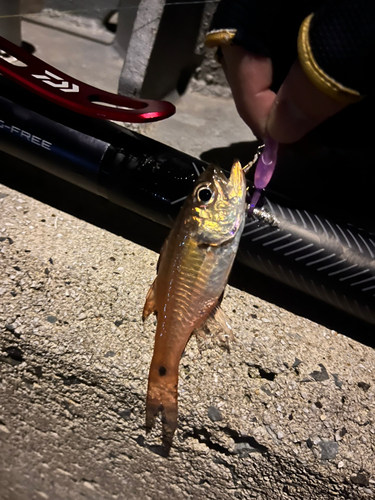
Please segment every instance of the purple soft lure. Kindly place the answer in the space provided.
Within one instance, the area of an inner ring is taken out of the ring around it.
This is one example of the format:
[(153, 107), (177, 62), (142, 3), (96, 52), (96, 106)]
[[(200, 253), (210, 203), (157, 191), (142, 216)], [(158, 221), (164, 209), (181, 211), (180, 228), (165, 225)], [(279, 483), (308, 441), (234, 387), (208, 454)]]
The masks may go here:
[(259, 200), (262, 191), (268, 184), (272, 177), (275, 168), (277, 157), (278, 143), (271, 138), (268, 138), (265, 143), (265, 146), (261, 155), (257, 162), (254, 177), (254, 184), (255, 190), (251, 197), (248, 211), (248, 215), (251, 215)]

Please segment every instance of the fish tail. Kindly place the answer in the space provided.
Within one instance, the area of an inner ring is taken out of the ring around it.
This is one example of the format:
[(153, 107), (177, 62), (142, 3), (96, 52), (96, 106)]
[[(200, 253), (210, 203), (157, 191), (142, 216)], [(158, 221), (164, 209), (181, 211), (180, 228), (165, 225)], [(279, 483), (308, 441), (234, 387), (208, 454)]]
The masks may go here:
[(147, 400), (146, 409), (146, 430), (149, 432), (154, 426), (157, 415), (161, 412), (162, 420), (162, 431), (163, 435), (162, 439), (165, 450), (168, 452), (171, 446), (174, 434), (177, 427), (177, 416), (178, 412), (177, 407), (177, 401), (174, 403), (169, 403), (167, 407), (157, 402), (151, 400)]
[(147, 394), (146, 407), (146, 430), (149, 431), (153, 428), (157, 416), (160, 412), (162, 417), (163, 439), (163, 444), (166, 450), (169, 451), (172, 441), (174, 433), (177, 427), (178, 406), (177, 397), (177, 392), (178, 374), (170, 374), (160, 375), (160, 370), (155, 370), (151, 367)]

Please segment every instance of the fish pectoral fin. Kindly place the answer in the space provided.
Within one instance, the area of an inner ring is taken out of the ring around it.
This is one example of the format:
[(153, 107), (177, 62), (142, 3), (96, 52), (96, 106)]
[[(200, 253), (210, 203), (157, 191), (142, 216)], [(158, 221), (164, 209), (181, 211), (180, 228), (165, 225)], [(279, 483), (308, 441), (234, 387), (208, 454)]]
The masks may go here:
[(147, 294), (145, 304), (143, 310), (142, 316), (142, 320), (145, 321), (151, 313), (156, 313), (156, 308), (155, 293), (154, 289), (156, 280), (157, 278), (154, 281)]

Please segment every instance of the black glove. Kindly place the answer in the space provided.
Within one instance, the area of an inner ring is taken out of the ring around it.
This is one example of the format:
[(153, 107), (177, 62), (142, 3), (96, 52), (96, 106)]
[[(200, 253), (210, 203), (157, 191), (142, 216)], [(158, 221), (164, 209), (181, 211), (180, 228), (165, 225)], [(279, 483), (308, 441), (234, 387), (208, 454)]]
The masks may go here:
[(332, 1), (312, 0), (296, 2), (269, 0), (221, 0), (212, 22), (212, 31), (206, 36), (206, 45), (211, 46), (219, 46), (223, 43), (231, 43), (240, 45), (252, 53), (272, 58), (274, 74), (272, 90), (277, 91), (297, 56), (305, 72), (318, 88), (332, 97), (345, 102), (356, 102), (364, 95), (372, 93), (374, 89), (374, 80), (371, 67), (375, 57), (375, 0), (338, 0)]

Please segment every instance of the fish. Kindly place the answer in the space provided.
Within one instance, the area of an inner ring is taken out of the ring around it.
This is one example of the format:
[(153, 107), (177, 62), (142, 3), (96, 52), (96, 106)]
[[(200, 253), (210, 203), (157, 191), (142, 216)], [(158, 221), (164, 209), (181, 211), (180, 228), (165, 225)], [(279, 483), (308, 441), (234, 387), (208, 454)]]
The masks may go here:
[(239, 161), (234, 161), (228, 180), (222, 169), (210, 164), (197, 180), (193, 191), (186, 199), (162, 248), (157, 266), (157, 275), (147, 295), (143, 311), (143, 322), (150, 314), (155, 313), (157, 320), (154, 350), (149, 373), (146, 403), (146, 430), (150, 431), (154, 426), (156, 417), (161, 413), (162, 419), (163, 445), (168, 454), (177, 427), (178, 407), (178, 373), (181, 356), (192, 333), (204, 327), (206, 321), (213, 317), (222, 324), (225, 317), (220, 305), (228, 279), (238, 248), (246, 217), (246, 185), (245, 174)]

